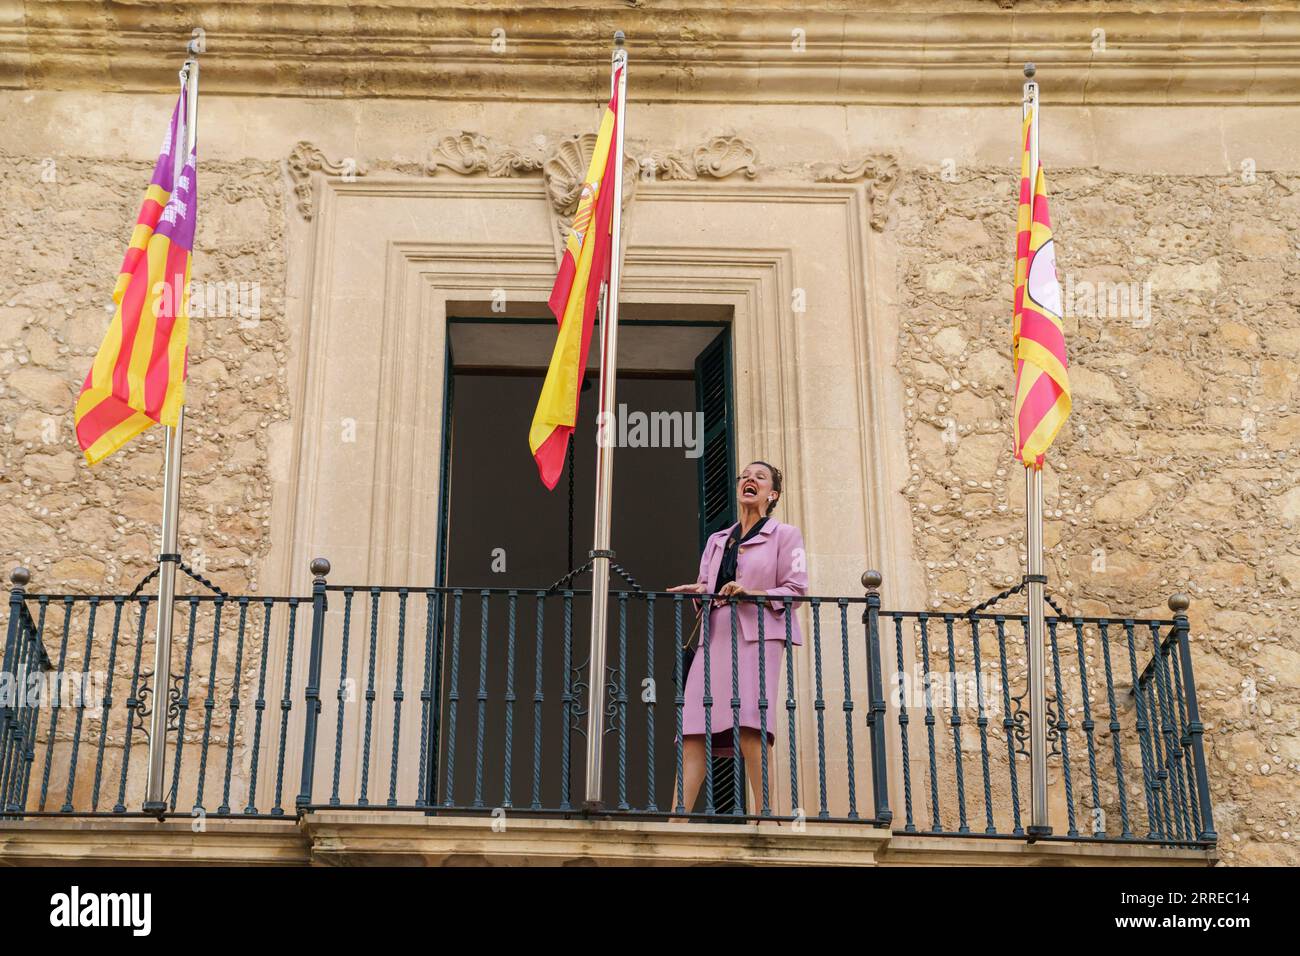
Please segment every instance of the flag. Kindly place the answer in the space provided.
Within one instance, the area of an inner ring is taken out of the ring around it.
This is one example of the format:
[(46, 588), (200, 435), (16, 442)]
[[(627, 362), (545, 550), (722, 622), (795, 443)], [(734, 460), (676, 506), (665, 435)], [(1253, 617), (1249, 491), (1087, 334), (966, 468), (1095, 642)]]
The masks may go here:
[(1032, 110), (1025, 117), (1022, 132), (1022, 158), (1018, 213), (1017, 255), (1015, 273), (1013, 324), (1013, 355), (1015, 376), (1014, 455), (1027, 467), (1041, 467), (1044, 454), (1070, 414), (1071, 402), (1062, 316), (1062, 299), (1055, 267), (1055, 257), (1044, 177), (1041, 160), (1030, 185)]
[(89, 464), (97, 463), (153, 424), (175, 426), (184, 400), (188, 321), (188, 290), (195, 221), (196, 187), (196, 156), (191, 150), (178, 180), (174, 181), (174, 151), (184, 149), (187, 91), (183, 85), (113, 292), (114, 316), (83, 385), (74, 411), (77, 440)]
[(611, 98), (603, 117), (549, 304), (560, 328), (529, 433), (529, 442), (541, 479), (548, 489), (554, 489), (562, 470), (570, 438), (576, 423), (580, 388), (583, 379), (601, 284), (608, 281), (611, 257), (611, 236), (613, 203), (617, 142), (617, 93), (622, 69), (615, 74)]

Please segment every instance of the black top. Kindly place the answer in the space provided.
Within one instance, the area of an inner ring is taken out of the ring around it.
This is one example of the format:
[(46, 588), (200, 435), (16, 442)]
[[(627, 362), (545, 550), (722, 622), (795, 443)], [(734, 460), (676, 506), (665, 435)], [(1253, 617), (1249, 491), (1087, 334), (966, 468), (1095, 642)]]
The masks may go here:
[(724, 547), (723, 555), (719, 568), (717, 578), (712, 589), (713, 593), (719, 592), (724, 585), (735, 581), (738, 567), (739, 546), (754, 537), (763, 527), (768, 519), (766, 515), (760, 518), (742, 538), (740, 530), (741, 526), (739, 522), (733, 527)]

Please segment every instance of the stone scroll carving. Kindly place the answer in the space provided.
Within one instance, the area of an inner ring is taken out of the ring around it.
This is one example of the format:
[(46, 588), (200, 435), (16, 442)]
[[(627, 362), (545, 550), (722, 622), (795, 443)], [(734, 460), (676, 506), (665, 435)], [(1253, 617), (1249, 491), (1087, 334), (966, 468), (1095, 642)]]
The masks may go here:
[(716, 136), (696, 148), (693, 153), (697, 175), (723, 179), (737, 172), (743, 172), (746, 178), (753, 179), (757, 177), (757, 151), (752, 144), (738, 136)]
[(523, 150), (497, 143), (484, 135), (467, 131), (442, 137), (435, 146), (426, 169), (427, 175), (436, 175), (441, 166), (464, 176), (482, 172), (493, 178), (509, 177), (534, 172), (542, 168), (544, 158), (539, 150)]
[[(624, 158), (624, 182), (623, 203), (625, 211), (642, 178), (655, 181), (691, 181), (704, 177), (723, 179), (741, 171), (750, 180), (757, 177), (757, 150), (747, 141), (735, 135), (714, 136), (687, 154), (677, 150), (637, 153), (629, 147)], [(587, 133), (566, 138), (556, 145), (543, 164), (542, 169), (557, 225), (563, 236), (575, 210), (582, 185), (597, 139), (595, 134)]]
[[(425, 164), (413, 168), (415, 172), (434, 177), (445, 170), (459, 175), (504, 178), (541, 174), (556, 226), (562, 236), (567, 232), (597, 139), (596, 133), (581, 133), (548, 143), (541, 135), (525, 148), (501, 143), (479, 132), (461, 130), (438, 137)], [(639, 149), (630, 143), (624, 160), (624, 206), (626, 210), (640, 181), (697, 181), (703, 179), (723, 180), (738, 175), (750, 180), (759, 178), (759, 154), (752, 142), (739, 135), (724, 132), (687, 149)], [(891, 197), (899, 175), (898, 161), (892, 155), (872, 154), (855, 161), (820, 163), (802, 167), (802, 174), (820, 182), (850, 183), (866, 181), (869, 185), (870, 225), (877, 232), (885, 229)], [(299, 212), (306, 221), (314, 216), (311, 176), (316, 172), (334, 176), (364, 176), (367, 169), (351, 158), (333, 162), (314, 144), (304, 141), (296, 144), (287, 161)]]
[[(598, 137), (591, 132), (566, 138), (557, 143), (541, 166), (552, 213), (552, 221), (562, 244), (577, 207), (582, 187)], [(624, 153), (622, 209), (626, 210), (635, 193), (640, 165), (632, 155)]]
[(816, 181), (844, 183), (866, 181), (870, 182), (870, 225), (876, 232), (883, 231), (888, 217), (890, 199), (899, 175), (898, 163), (894, 157), (886, 155), (872, 155), (857, 161), (846, 161), (838, 164), (828, 163), (819, 164), (813, 167), (813, 176)]
[[(555, 147), (542, 165), (542, 169), (548, 196), (555, 212), (563, 216), (571, 216), (576, 208), (581, 189), (597, 140), (596, 134), (587, 133), (562, 140)], [(623, 166), (624, 184), (623, 204), (625, 209), (634, 192), (640, 167), (636, 158), (625, 153)]]
[(287, 160), (289, 174), (294, 184), (294, 190), (298, 212), (306, 220), (310, 221), (314, 214), (314, 200), (311, 179), (313, 171), (327, 175), (348, 177), (366, 175), (365, 167), (352, 158), (345, 158), (338, 162), (331, 161), (324, 152), (310, 142), (299, 141), (292, 150)]
[(742, 171), (747, 179), (755, 179), (758, 174), (758, 151), (749, 141), (734, 135), (721, 135), (713, 137), (686, 153), (679, 151), (652, 151), (641, 157), (639, 163), (642, 171), (650, 170), (653, 178), (660, 180), (696, 180), (702, 177), (723, 179)]
[[(462, 130), (439, 139), (425, 168), (427, 175), (436, 175), (442, 168), (463, 175), (485, 174), (492, 179), (542, 172), (553, 208), (562, 215), (572, 213), (597, 140), (596, 133), (586, 133), (569, 136), (547, 147), (519, 148), (499, 143), (480, 133)], [(710, 138), (693, 149), (652, 151), (639, 154), (630, 147), (625, 154), (625, 202), (630, 199), (639, 178), (643, 176), (657, 180), (696, 180), (704, 177), (722, 180), (739, 172), (751, 180), (758, 176), (758, 151), (749, 141), (735, 135), (718, 135)]]

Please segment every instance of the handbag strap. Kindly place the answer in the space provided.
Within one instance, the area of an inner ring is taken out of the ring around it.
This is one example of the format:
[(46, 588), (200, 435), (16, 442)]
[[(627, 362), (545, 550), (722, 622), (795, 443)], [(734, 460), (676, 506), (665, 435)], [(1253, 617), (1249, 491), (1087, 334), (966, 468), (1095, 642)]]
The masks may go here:
[(699, 632), (703, 615), (706, 606), (702, 602), (696, 614), (695, 622), (692, 630), (682, 647), (683, 650), (689, 649), (693, 640)]

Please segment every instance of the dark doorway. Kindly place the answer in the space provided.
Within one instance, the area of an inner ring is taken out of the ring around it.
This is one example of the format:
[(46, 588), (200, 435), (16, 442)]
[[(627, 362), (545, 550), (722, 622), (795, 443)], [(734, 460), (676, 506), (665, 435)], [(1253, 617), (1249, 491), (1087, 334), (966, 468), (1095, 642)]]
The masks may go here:
[[(571, 468), (549, 492), (539, 480), (526, 438), (545, 370), (522, 362), (548, 358), (554, 323), (463, 321), (452, 325), (442, 530), (442, 584), (464, 589), (458, 602), (448, 601), (443, 621), (439, 753), (431, 763), (438, 803), (460, 807), (543, 806), (580, 805), (582, 793), (590, 601), (586, 595), (537, 595), (588, 559), (593, 528), (597, 369), (590, 368), (571, 449)], [(728, 329), (715, 323), (632, 323), (620, 325), (620, 368), (617, 400), (632, 425), (615, 451), (612, 544), (618, 561), (644, 589), (658, 590), (697, 578), (701, 539), (731, 516), (735, 456)], [(660, 601), (653, 608), (635, 597), (609, 605), (609, 695), (603, 788), (606, 806), (617, 807), (624, 792), (635, 806), (671, 807), (674, 776), (676, 623), (673, 608)], [(635, 414), (677, 416), (676, 445), (654, 447), (661, 434), (637, 435)], [(730, 760), (715, 778), (715, 804), (720, 813), (731, 810)], [(586, 573), (570, 585), (579, 591), (591, 587)], [(517, 589), (517, 596), (481, 593), (485, 589)], [(652, 787), (647, 750), (655, 754)], [(630, 587), (615, 575), (612, 588)], [(646, 707), (647, 686), (656, 700)]]

